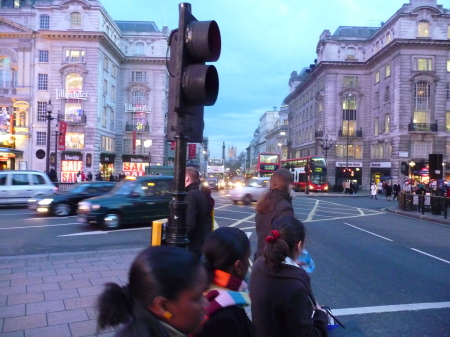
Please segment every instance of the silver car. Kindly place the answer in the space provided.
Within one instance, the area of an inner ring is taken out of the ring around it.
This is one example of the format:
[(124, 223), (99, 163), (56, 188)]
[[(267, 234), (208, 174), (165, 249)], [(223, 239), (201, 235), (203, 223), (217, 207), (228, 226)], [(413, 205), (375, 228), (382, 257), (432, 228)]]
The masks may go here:
[(11, 204), (27, 204), (29, 199), (48, 194), (54, 194), (58, 189), (50, 180), (46, 173), (37, 171), (15, 170), (5, 171), (0, 171), (0, 205)]
[(249, 205), (251, 202), (258, 201), (261, 196), (268, 190), (270, 183), (270, 177), (265, 177), (259, 178), (255, 177), (250, 179), (246, 182), (244, 186), (234, 188), (229, 192), (231, 200), (236, 204), (241, 200), (245, 205)]

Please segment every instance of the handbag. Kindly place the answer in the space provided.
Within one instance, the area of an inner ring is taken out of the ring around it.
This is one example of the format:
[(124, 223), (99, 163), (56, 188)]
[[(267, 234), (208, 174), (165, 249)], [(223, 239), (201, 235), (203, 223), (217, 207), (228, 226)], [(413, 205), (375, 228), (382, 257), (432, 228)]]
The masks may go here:
[(326, 311), (328, 320), (327, 330), (329, 331), (334, 329), (340, 326), (345, 329), (345, 327), (332, 313), (331, 309), (327, 306), (321, 306), (322, 309)]

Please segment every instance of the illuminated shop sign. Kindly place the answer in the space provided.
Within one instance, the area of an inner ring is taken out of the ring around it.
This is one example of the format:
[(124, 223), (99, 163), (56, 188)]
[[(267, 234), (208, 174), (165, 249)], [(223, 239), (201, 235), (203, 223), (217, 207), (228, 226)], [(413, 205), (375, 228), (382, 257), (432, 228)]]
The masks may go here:
[(127, 162), (123, 162), (123, 172), (128, 176), (144, 176), (145, 174), (145, 168), (150, 164), (146, 163), (137, 163)]
[(150, 113), (151, 111), (151, 107), (149, 107), (146, 105), (138, 105), (126, 104), (125, 102), (125, 111), (128, 112), (143, 112)]
[(56, 99), (72, 99), (87, 100), (88, 96), (88, 93), (84, 91), (75, 91), (67, 92), (63, 90), (59, 89), (56, 89)]

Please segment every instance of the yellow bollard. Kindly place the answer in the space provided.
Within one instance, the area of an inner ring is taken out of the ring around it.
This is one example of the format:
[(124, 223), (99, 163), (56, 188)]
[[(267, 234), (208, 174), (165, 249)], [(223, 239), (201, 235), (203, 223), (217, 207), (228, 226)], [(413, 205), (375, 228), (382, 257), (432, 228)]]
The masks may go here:
[(152, 227), (151, 246), (160, 246), (162, 243), (162, 239), (164, 227), (168, 220), (166, 219), (159, 219), (161, 220), (156, 220), (152, 222)]

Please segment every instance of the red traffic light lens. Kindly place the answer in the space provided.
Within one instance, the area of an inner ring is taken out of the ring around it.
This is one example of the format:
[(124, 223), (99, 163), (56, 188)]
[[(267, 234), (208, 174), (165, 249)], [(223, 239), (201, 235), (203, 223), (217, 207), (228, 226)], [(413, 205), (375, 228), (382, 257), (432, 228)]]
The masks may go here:
[(209, 106), (214, 104), (217, 100), (219, 88), (219, 80), (217, 71), (215, 67), (211, 65), (194, 64), (187, 67), (183, 75), (182, 82), (182, 88), (185, 99), (192, 105), (205, 105)]
[(189, 55), (196, 61), (211, 62), (217, 61), (219, 59), (221, 51), (221, 37), (219, 27), (215, 21), (194, 21), (189, 23), (187, 30), (187, 37), (186, 44)]

